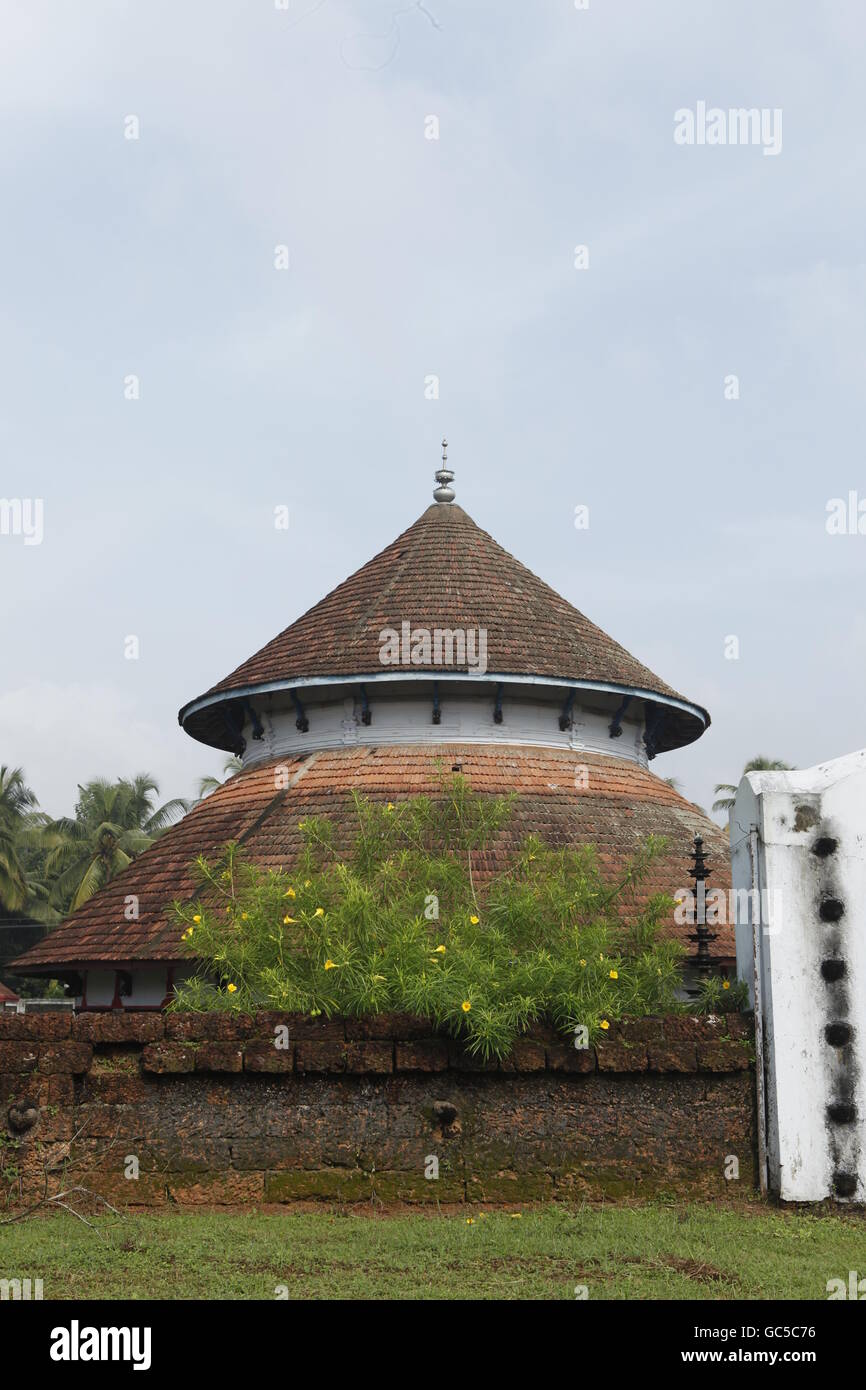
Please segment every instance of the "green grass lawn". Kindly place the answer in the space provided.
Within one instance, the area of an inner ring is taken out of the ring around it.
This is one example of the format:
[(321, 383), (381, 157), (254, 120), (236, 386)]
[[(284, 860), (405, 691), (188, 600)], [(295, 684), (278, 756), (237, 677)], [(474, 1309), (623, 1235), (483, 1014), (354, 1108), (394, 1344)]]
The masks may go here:
[(517, 1215), (497, 1209), (388, 1214), (339, 1209), (144, 1213), (96, 1218), (93, 1231), (65, 1212), (0, 1228), (0, 1277), (42, 1277), (45, 1298), (273, 1299), (278, 1285), (286, 1285), (291, 1299), (575, 1299), (575, 1285), (587, 1285), (589, 1299), (827, 1299), (826, 1282), (857, 1270), (866, 1277), (866, 1217), (863, 1213), (829, 1214), (769, 1209), (760, 1205), (658, 1204), (597, 1207), (528, 1206)]

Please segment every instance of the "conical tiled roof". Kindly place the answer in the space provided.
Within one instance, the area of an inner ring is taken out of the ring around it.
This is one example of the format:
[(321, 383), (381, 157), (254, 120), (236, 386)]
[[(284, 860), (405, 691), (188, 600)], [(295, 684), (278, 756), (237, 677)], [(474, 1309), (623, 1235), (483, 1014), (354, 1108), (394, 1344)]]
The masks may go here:
[[(665, 706), (665, 722), (656, 744), (659, 751), (687, 743), (700, 736), (710, 720), (705, 710), (687, 701), (499, 545), (459, 505), (434, 503), (398, 538), (217, 685), (182, 709), (178, 718), (191, 736), (218, 747), (233, 747), (223, 714), (226, 701), (322, 678), (364, 679), (382, 674), (380, 635), (384, 628), (399, 630), (403, 621), (430, 629), (487, 630), (487, 679), (534, 678), (642, 695)], [(412, 663), (412, 674), (441, 672), (441, 666)]]

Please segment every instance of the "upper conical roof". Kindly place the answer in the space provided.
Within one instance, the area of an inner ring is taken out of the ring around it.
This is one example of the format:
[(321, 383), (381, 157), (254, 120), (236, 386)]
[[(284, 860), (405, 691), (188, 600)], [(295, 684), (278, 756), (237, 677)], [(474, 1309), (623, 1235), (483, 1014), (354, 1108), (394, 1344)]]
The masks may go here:
[[(487, 631), (487, 678), (517, 676), (584, 684), (647, 696), (666, 707), (666, 719), (656, 743), (659, 751), (697, 739), (709, 722), (707, 712), (687, 701), (499, 545), (459, 505), (434, 503), (399, 537), (219, 683), (180, 711), (179, 720), (192, 736), (221, 748), (233, 745), (221, 712), (228, 700), (318, 677), (368, 678), (382, 673), (380, 633), (408, 621), (414, 627)], [(410, 672), (442, 672), (441, 665), (413, 663)], [(472, 667), (448, 666), (450, 672), (471, 671)]]

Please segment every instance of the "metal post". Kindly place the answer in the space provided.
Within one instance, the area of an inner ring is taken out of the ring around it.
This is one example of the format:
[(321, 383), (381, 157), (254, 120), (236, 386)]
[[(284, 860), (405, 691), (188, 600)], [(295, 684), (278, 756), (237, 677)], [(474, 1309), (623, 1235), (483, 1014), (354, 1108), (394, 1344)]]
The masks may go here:
[[(759, 1183), (762, 1197), (766, 1197), (768, 1189), (766, 1136), (766, 1103), (765, 1094), (761, 940), (762, 922), (760, 884), (758, 880), (757, 849), (758, 831), (756, 826), (751, 826), (749, 834), (749, 847), (751, 870), (751, 907), (753, 934), (753, 983), (755, 1018), (756, 1084)], [(755, 902), (759, 905), (756, 913)]]

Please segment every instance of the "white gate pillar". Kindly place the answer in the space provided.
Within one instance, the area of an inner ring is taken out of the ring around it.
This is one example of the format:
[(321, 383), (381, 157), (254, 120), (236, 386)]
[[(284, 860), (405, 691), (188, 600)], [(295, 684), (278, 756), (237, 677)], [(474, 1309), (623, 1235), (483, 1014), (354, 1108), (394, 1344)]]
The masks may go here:
[(750, 773), (740, 782), (731, 819), (732, 875), (734, 889), (738, 976), (749, 984), (751, 1002), (755, 1005), (755, 962), (758, 968), (758, 1009), (763, 1015), (767, 1163), (770, 1189), (788, 1201), (816, 1201), (827, 1197), (866, 1202), (866, 749), (801, 772)]

